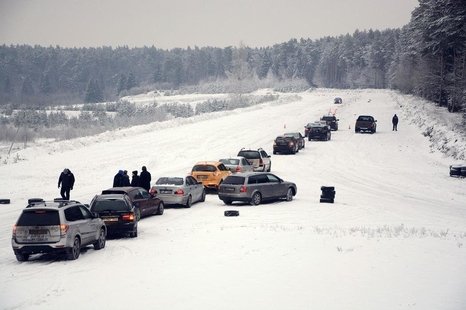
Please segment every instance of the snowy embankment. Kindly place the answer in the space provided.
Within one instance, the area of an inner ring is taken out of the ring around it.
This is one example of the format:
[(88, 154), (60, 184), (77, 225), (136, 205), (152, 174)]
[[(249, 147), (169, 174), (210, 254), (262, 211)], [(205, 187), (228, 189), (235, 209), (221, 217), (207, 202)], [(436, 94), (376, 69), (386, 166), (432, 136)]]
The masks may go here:
[[(465, 310), (466, 306), (464, 290), (466, 286), (466, 179), (448, 177), (448, 166), (457, 160), (434, 149), (414, 120), (419, 116), (414, 107), (420, 100), (388, 91), (368, 90), (317, 90), (302, 93), (293, 101), (283, 100), (232, 111), (220, 112), (130, 128), (93, 137), (40, 145), (21, 151), (22, 162), (0, 166), (0, 196), (12, 199), (11, 205), (1, 205), (0, 247), (0, 309), (61, 309), (65, 307), (125, 309), (129, 307), (155, 309), (252, 309), (379, 309)], [(164, 215), (146, 218), (139, 222), (139, 238), (109, 240), (105, 249), (98, 251), (88, 248), (76, 262), (37, 256), (28, 262), (17, 263), (10, 245), (11, 229), (27, 199), (33, 197), (53, 198), (58, 195), (57, 182), (58, 174), (65, 166), (73, 171), (77, 180), (71, 197), (87, 203), (103, 189), (110, 187), (114, 175), (119, 169), (138, 170), (145, 164), (154, 178), (187, 174), (195, 162), (235, 155), (243, 147), (262, 147), (271, 154), (273, 138), (285, 131), (302, 131), (304, 124), (334, 110), (340, 121), (340, 130), (332, 133), (332, 140), (327, 142), (306, 142), (306, 148), (295, 155), (272, 155), (272, 172), (297, 184), (299, 193), (292, 202), (269, 203), (254, 207), (247, 205), (224, 206), (215, 194), (189, 209), (169, 208)], [(354, 121), (359, 114), (371, 114), (378, 120), (377, 134), (354, 134)], [(333, 185), (336, 189), (336, 204), (319, 204), (321, 185)], [(399, 132), (391, 131), (391, 118), (395, 112), (400, 116)], [(226, 209), (239, 210), (240, 216), (233, 219), (222, 215)], [(438, 124), (442, 118), (437, 114), (431, 118), (425, 117), (425, 124)], [(333, 105), (335, 96), (343, 97), (343, 105)]]

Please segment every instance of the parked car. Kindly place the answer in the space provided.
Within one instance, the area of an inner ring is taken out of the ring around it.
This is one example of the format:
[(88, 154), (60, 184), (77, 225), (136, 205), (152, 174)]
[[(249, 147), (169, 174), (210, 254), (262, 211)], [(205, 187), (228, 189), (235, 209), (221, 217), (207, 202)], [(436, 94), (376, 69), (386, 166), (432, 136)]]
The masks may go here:
[(321, 117), (321, 120), (326, 122), (326, 124), (330, 126), (331, 130), (337, 131), (338, 129), (338, 123), (339, 119), (335, 118), (337, 117), (333, 115), (325, 115)]
[(327, 122), (313, 122), (315, 123), (310, 123), (306, 125), (306, 129), (307, 133), (308, 141), (315, 140), (320, 140), (327, 141), (331, 139), (331, 131), (330, 126), (325, 123)]
[(356, 133), (366, 131), (373, 133), (377, 132), (376, 131), (377, 123), (376, 125), (377, 120), (375, 120), (373, 116), (365, 115), (361, 115), (357, 118), (355, 126), (355, 131)]
[(97, 214), (106, 224), (109, 235), (128, 235), (132, 238), (137, 237), (138, 233), (137, 231), (138, 225), (138, 211), (131, 201), (128, 195), (124, 194), (105, 194), (101, 195), (96, 195), (92, 200), (90, 206), (90, 211)]
[(334, 98), (334, 104), (342, 104), (342, 98), (338, 97)]
[(465, 177), (466, 177), (466, 164), (458, 164), (454, 165), (450, 165), (450, 170), (449, 172), (450, 176)]
[(204, 162), (199, 162), (194, 165), (192, 169), (191, 174), (196, 180), (202, 182), (205, 188), (218, 189), (218, 187), (223, 181), (227, 176), (231, 175), (231, 171), (226, 168), (224, 164), (218, 161), (202, 161)]
[(189, 209), (194, 202), (201, 202), (205, 201), (206, 194), (204, 186), (201, 181), (197, 181), (193, 176), (187, 176), (185, 177), (160, 177), (152, 188), (155, 189), (158, 198), (162, 199), (165, 205), (182, 205)]
[(108, 194), (127, 194), (132, 204), (136, 207), (138, 217), (138, 221), (141, 218), (152, 215), (162, 215), (164, 212), (164, 203), (160, 198), (156, 197), (155, 193), (150, 193), (143, 188), (139, 187), (116, 187), (101, 191), (103, 195)]
[(221, 159), (219, 161), (223, 163), (230, 171), (234, 173), (241, 172), (252, 172), (254, 167), (251, 164), (247, 159), (241, 156), (236, 156), (238, 157), (233, 157)]
[(58, 202), (48, 201), (38, 202), (27, 206), (22, 212), (13, 228), (12, 239), (12, 247), (15, 255), (18, 261), (27, 261), (32, 254), (43, 253), (55, 253), (64, 254), (68, 260), (76, 260), (80, 255), (81, 248), (92, 244), (95, 250), (99, 250), (105, 247), (107, 230), (106, 226), (103, 220), (96, 215), (91, 213), (84, 205), (76, 201), (71, 200)]
[(242, 148), (239, 152), (237, 156), (241, 156), (246, 158), (253, 166), (254, 171), (258, 171), (269, 172), (271, 171), (271, 162), (270, 155), (268, 155), (262, 148), (256, 149), (258, 150), (248, 149)]
[(287, 132), (289, 133), (285, 133), (284, 136), (293, 136), (298, 142), (298, 149), (300, 150), (305, 148), (305, 140), (303, 135), (299, 132)]
[(299, 150), (298, 141), (292, 136), (279, 136), (274, 140), (273, 147), (273, 154), (282, 153), (296, 154)]
[(290, 202), (297, 193), (297, 187), (295, 183), (285, 181), (273, 174), (265, 172), (253, 172), (251, 173), (241, 173), (227, 177), (224, 182), (220, 185), (218, 194), (220, 199), (226, 204), (229, 205), (235, 201), (246, 202), (254, 205), (258, 205), (263, 201), (283, 199)]

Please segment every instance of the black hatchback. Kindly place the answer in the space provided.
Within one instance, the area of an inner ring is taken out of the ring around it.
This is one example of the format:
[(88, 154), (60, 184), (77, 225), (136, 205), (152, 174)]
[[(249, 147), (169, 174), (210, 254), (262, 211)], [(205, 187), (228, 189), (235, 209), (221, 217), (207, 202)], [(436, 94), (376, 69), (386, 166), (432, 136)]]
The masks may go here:
[(327, 141), (331, 139), (331, 131), (330, 126), (325, 123), (321, 122), (318, 122), (314, 123), (309, 123), (306, 127), (308, 141), (315, 140), (320, 140)]
[(104, 195), (96, 195), (91, 202), (90, 207), (90, 211), (97, 214), (106, 224), (108, 235), (128, 235), (132, 238), (137, 237), (138, 219), (137, 210), (127, 195), (123, 194), (106, 194)]

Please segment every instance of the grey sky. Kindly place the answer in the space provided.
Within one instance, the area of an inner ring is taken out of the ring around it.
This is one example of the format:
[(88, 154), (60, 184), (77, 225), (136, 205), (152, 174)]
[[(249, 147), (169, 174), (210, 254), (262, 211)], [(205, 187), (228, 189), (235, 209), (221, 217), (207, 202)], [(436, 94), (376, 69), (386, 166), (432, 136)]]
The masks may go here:
[(286, 41), (292, 38), (307, 38), (316, 39), (328, 35), (333, 36), (355, 32), (353, 30), (397, 28), (409, 23), (411, 11), (418, 5), (418, 0), (151, 0), (0, 0), (0, 44), (59, 45), (63, 47), (118, 46), (153, 46), (166, 49), (177, 47), (212, 46), (220, 47), (237, 46), (241, 43), (253, 47), (269, 46)]

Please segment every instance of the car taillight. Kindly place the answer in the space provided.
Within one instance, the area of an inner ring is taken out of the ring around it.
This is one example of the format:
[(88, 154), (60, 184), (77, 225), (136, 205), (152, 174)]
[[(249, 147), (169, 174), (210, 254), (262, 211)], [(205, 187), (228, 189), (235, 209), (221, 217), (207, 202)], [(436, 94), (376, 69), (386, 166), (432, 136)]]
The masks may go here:
[(121, 217), (123, 221), (126, 221), (131, 222), (135, 220), (135, 214), (133, 213), (126, 213), (128, 214), (123, 214)]
[(243, 193), (247, 192), (247, 187), (243, 185), (240, 187), (240, 192)]
[(259, 165), (263, 165), (263, 162), (262, 157), (259, 161)]
[(13, 232), (12, 233), (14, 239), (16, 236), (16, 231), (17, 227), (15, 224), (13, 227)]
[(178, 195), (184, 195), (184, 191), (181, 189), (179, 189), (175, 191), (175, 194)]
[(236, 167), (236, 172), (241, 172), (241, 167), (239, 166)]
[(69, 228), (69, 225), (65, 224), (61, 224), (60, 227), (60, 234), (61, 236), (65, 236)]

